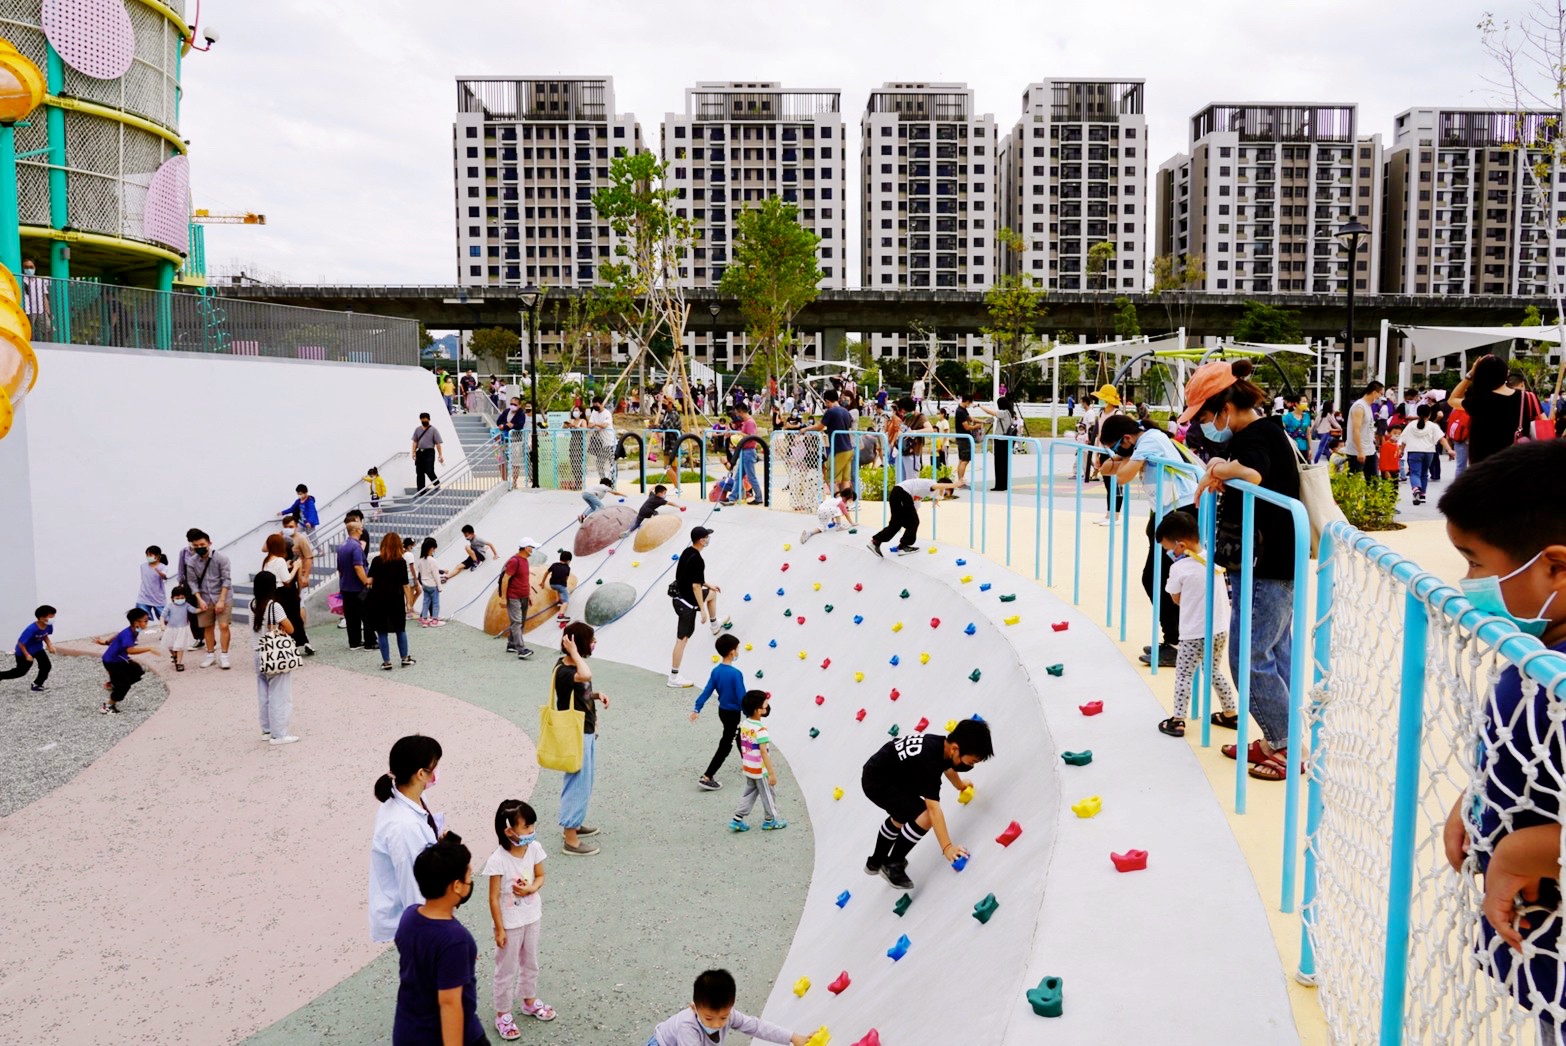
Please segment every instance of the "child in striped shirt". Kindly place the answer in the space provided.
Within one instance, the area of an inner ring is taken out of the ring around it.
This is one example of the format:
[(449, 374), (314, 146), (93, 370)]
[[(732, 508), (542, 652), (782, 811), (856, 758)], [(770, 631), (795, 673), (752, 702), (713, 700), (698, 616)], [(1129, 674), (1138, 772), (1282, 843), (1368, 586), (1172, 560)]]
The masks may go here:
[(739, 729), (739, 741), (745, 786), (741, 801), (728, 827), (735, 832), (749, 831), (749, 826), (745, 819), (750, 813), (757, 799), (761, 800), (766, 817), (761, 826), (764, 831), (787, 828), (787, 822), (777, 816), (773, 790), (776, 785), (776, 777), (770, 761), (770, 735), (761, 720), (771, 713), (767, 693), (760, 690), (749, 690), (742, 701), (742, 718)]

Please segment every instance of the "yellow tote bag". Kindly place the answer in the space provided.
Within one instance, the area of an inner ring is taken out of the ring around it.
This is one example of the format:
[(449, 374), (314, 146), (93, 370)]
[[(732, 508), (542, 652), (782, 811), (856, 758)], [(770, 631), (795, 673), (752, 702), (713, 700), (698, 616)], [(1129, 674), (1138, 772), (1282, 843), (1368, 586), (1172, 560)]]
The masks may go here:
[(540, 708), (540, 731), (537, 746), (537, 757), (540, 767), (570, 773), (579, 772), (582, 766), (585, 732), (585, 712), (573, 709), (563, 711), (556, 708), (557, 700), (552, 672), (549, 702)]

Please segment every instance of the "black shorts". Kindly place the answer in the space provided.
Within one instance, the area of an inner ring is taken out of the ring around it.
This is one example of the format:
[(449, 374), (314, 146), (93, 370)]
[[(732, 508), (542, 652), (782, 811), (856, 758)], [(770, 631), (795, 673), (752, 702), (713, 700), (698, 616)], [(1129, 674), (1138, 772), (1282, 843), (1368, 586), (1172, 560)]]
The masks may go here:
[(972, 454), (972, 444), (965, 440), (957, 440), (957, 448), (958, 460), (962, 462), (971, 462)]
[(916, 820), (928, 810), (926, 799), (916, 793), (886, 786), (875, 778), (862, 774), (861, 782), (864, 793), (875, 805), (883, 810), (898, 824), (906, 824)]
[[(677, 615), (677, 640), (687, 639), (694, 634), (696, 621), (698, 616), (698, 608), (687, 601), (679, 598), (672, 598), (671, 602)], [(705, 584), (702, 588), (702, 596), (704, 600), (711, 590)]]
[(476, 557), (470, 553), (463, 561), (461, 565), (464, 569), (476, 569), (483, 561), (483, 557)]

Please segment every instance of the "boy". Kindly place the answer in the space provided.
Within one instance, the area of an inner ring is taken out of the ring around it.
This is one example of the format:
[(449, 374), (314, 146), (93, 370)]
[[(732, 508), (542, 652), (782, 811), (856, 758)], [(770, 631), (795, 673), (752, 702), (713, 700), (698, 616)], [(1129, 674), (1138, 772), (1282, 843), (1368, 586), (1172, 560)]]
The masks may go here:
[(547, 571), (547, 584), (558, 596), (558, 609), (557, 620), (564, 622), (568, 621), (567, 605), (570, 597), (568, 584), (573, 556), (572, 552), (560, 549), (558, 561), (550, 566)]
[(413, 875), (426, 903), (405, 908), (394, 936), (399, 955), (399, 985), (392, 1035), (392, 1046), (426, 1046), (433, 1043), (468, 1044), (487, 1041), (476, 1007), (476, 940), (454, 913), (474, 894), (470, 852), (455, 833), (448, 832), (440, 841), (424, 849), (413, 861)]
[(848, 504), (857, 501), (857, 496), (852, 487), (845, 487), (823, 501), (816, 509), (817, 523), (814, 527), (805, 529), (801, 534), (801, 544), (806, 543), (815, 535), (839, 527), (839, 520), (842, 525), (853, 526), (857, 522), (849, 515)]
[(578, 523), (583, 522), (587, 517), (603, 508), (602, 499), (612, 493), (614, 485), (610, 478), (601, 476), (597, 484), (582, 493), (582, 497), (589, 507), (578, 516)]
[[(464, 560), (449, 576), (448, 581), (468, 569), (475, 569), (488, 558), (493, 557), (498, 558), (498, 553), (494, 546), (486, 540), (477, 536), (472, 525), (464, 525), (461, 529), (464, 541), (468, 544), (469, 550)], [(488, 549), (489, 557), (485, 557), (484, 549)]]
[(635, 521), (630, 529), (634, 531), (654, 515), (663, 507), (669, 504), (665, 497), (667, 490), (666, 485), (658, 484), (639, 509)]
[(1380, 439), (1378, 451), (1378, 465), (1380, 477), (1395, 484), (1399, 483), (1403, 466), (1402, 447), (1398, 440), (1404, 428), (1400, 416), (1388, 427), (1387, 431)]
[(764, 1042), (806, 1046), (808, 1040), (805, 1035), (792, 1032), (734, 1009), (737, 989), (733, 976), (725, 969), (706, 970), (695, 979), (691, 1005), (659, 1024), (645, 1046), (719, 1046), (726, 1041), (730, 1032), (735, 1031)]
[(51, 637), (53, 630), (52, 621), (57, 611), (52, 605), (41, 605), (35, 609), (35, 621), (24, 628), (14, 648), (16, 664), (13, 668), (0, 674), (0, 680), (23, 678), (36, 661), (38, 672), (30, 688), (34, 692), (43, 692), (52, 669), (50, 655), (56, 653)]
[[(1157, 729), (1170, 736), (1184, 737), (1185, 715), (1191, 696), (1194, 675), (1203, 663), (1205, 653), (1206, 581), (1205, 561), (1199, 557), (1200, 541), (1197, 520), (1189, 512), (1177, 510), (1168, 513), (1156, 528), (1156, 539), (1161, 547), (1172, 556), (1165, 589), (1178, 609), (1178, 640), (1175, 664), (1176, 684), (1173, 716), (1160, 722)], [(1234, 692), (1223, 670), (1230, 607), (1226, 586), (1221, 575), (1214, 582), (1212, 616), (1214, 633), (1212, 659), (1212, 686), (1219, 694), (1223, 711), (1211, 715), (1212, 724), (1233, 729), (1239, 724)]]
[(743, 704), (746, 690), (743, 673), (734, 666), (741, 646), (740, 640), (733, 633), (726, 633), (716, 638), (715, 648), (722, 660), (714, 667), (704, 688), (696, 700), (690, 719), (692, 723), (696, 722), (708, 698), (715, 692), (719, 697), (718, 714), (723, 730), (719, 745), (705, 772), (698, 780), (698, 786), (704, 790), (717, 790), (723, 786), (714, 777), (724, 762), (731, 747), (737, 747), (737, 739), (743, 712)]
[(890, 514), (887, 526), (871, 538), (870, 548), (878, 557), (883, 555), (881, 546), (902, 531), (903, 535), (900, 546), (894, 546), (894, 550), (906, 555), (919, 550), (915, 543), (920, 523), (916, 503), (920, 499), (933, 499), (942, 491), (949, 494), (957, 489), (954, 483), (914, 477), (904, 481), (892, 488), (889, 497)]
[(866, 875), (880, 874), (897, 889), (910, 890), (915, 886), (906, 873), (907, 859), (912, 849), (933, 827), (945, 861), (952, 862), (968, 853), (950, 840), (939, 799), (941, 779), (945, 777), (959, 793), (971, 786), (959, 773), (994, 755), (988, 722), (969, 718), (959, 722), (950, 735), (910, 733), (885, 744), (864, 764), (861, 783), (865, 796), (887, 813), (865, 867)]
[(98, 644), (108, 648), (102, 657), (102, 662), (109, 676), (110, 697), (100, 705), (101, 714), (120, 713), (119, 705), (131, 688), (145, 673), (144, 667), (132, 660), (133, 655), (157, 652), (155, 647), (138, 645), (138, 634), (148, 624), (148, 614), (140, 609), (132, 609), (125, 614), (129, 625), (111, 638), (93, 637)]
[(770, 761), (770, 735), (761, 720), (770, 714), (767, 692), (752, 689), (745, 694), (742, 705), (743, 718), (739, 726), (739, 741), (745, 785), (745, 791), (728, 827), (735, 832), (749, 831), (749, 826), (745, 820), (759, 795), (766, 817), (761, 826), (763, 831), (785, 829), (788, 823), (777, 816), (774, 795), (776, 777)]
[[(1507, 667), (1483, 705), (1485, 715), (1476, 770), (1482, 779), (1467, 810), (1460, 799), (1452, 808), (1444, 832), (1446, 857), (1462, 873), (1469, 855), (1484, 878), (1482, 965), (1524, 1005), (1537, 1013), (1541, 1003), (1557, 1008), (1566, 1000), (1566, 969), (1562, 968), (1560, 935), (1563, 911), (1559, 879), (1562, 835), (1561, 792), (1566, 766), (1559, 725), (1551, 723), (1554, 701), (1547, 688), (1530, 686), (1526, 696), (1517, 667)], [(1546, 440), (1514, 445), (1473, 466), (1454, 479), (1437, 505), (1446, 518), (1448, 538), (1467, 563), (1467, 574), (1459, 584), (1474, 609), (1509, 620), (1556, 652), (1566, 653), (1566, 488), (1557, 479), (1566, 473), (1566, 442)], [(1559, 1042), (1556, 1018), (1540, 1013), (1541, 1042)]]
[(287, 508), (278, 514), (282, 516), (293, 516), (297, 518), (306, 531), (312, 531), (318, 526), (319, 522), (315, 498), (309, 493), (307, 486), (301, 483), (296, 486), (296, 500)]

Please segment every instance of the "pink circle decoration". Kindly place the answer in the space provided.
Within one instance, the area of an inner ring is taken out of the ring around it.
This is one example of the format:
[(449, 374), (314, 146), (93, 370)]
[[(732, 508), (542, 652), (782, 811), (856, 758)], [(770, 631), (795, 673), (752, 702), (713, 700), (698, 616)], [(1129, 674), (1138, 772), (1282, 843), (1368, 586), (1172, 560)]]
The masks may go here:
[(42, 23), (46, 36), (65, 63), (84, 75), (100, 80), (114, 80), (124, 76), (131, 66), (136, 46), (135, 33), (123, 0), (42, 0)]
[(182, 254), (188, 253), (190, 212), (188, 159), (183, 155), (176, 155), (162, 164), (152, 177), (146, 197), (143, 221), (143, 228), (146, 239), (169, 247)]

